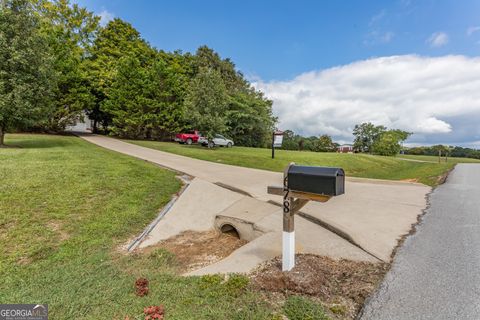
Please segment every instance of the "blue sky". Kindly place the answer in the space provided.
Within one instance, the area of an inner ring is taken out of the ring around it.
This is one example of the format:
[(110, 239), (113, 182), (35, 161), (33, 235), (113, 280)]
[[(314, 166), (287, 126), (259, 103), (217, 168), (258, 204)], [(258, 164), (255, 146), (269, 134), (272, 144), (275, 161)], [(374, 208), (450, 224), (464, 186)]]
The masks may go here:
[(135, 1), (77, 0), (80, 4), (102, 16), (103, 22), (118, 17), (131, 23), (155, 47), (169, 51), (180, 50), (193, 52), (201, 45), (207, 44), (225, 58), (230, 57), (257, 89), (262, 90), (273, 102), (273, 113), (279, 118), (278, 129), (290, 129), (304, 135), (330, 134), (337, 142), (351, 142), (353, 125), (366, 122), (409, 131), (414, 133), (408, 141), (410, 145), (444, 143), (480, 148), (480, 21), (480, 0), (419, 1), (409, 0), (381, 1), (322, 1), (318, 0), (276, 1), (245, 0), (239, 1), (200, 0), (196, 1)]
[[(470, 27), (480, 25), (480, 1), (409, 1), (405, 0), (389, 1), (260, 1), (245, 0), (239, 1), (132, 1), (80, 0), (79, 3), (98, 13), (106, 11), (133, 24), (152, 45), (169, 51), (177, 49), (194, 52), (199, 45), (206, 44), (215, 49), (224, 57), (231, 57), (242, 72), (251, 77), (257, 76), (264, 80), (286, 80), (306, 71), (326, 68), (372, 57), (415, 53), (425, 55), (436, 56), (450, 53), (470, 55), (478, 55), (480, 48), (480, 31), (474, 37), (468, 36), (467, 31)], [(433, 47), (426, 41), (435, 32), (445, 32), (449, 42), (441, 46)]]

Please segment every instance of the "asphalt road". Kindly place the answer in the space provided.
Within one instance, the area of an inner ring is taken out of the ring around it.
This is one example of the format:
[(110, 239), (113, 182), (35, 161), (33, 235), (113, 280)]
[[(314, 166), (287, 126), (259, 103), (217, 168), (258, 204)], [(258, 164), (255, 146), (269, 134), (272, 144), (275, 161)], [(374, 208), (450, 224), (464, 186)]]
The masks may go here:
[(407, 239), (395, 257), (393, 265), (379, 289), (366, 305), (359, 319), (372, 319), (480, 319), (480, 164), (459, 164), (448, 178), (446, 183), (438, 187), (430, 196), (430, 205), (415, 234)]

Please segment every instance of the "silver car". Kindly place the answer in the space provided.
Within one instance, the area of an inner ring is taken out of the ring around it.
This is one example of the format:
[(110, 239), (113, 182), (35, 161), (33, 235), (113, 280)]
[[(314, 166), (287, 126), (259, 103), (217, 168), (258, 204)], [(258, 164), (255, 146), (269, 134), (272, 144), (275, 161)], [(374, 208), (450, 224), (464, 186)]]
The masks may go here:
[(220, 146), (230, 148), (234, 145), (233, 141), (217, 133), (209, 144), (208, 138), (204, 137), (199, 137), (198, 142), (200, 144), (204, 146), (214, 147), (215, 146)]

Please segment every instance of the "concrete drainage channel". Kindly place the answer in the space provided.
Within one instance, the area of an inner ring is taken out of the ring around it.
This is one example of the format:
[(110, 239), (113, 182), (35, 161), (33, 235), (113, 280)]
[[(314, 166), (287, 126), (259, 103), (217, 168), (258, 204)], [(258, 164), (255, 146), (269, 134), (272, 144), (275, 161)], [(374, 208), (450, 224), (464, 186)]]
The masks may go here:
[[(236, 236), (241, 240), (251, 241), (268, 232), (257, 227), (250, 221), (252, 217), (240, 217), (236, 218), (231, 216), (219, 215), (215, 217), (214, 227), (218, 231), (224, 233), (229, 233)], [(127, 252), (132, 252), (139, 246), (158, 224), (161, 219), (166, 215), (190, 184), (194, 178), (186, 174), (176, 177), (184, 182), (184, 185), (178, 194), (174, 196), (166, 206), (161, 210), (156, 218), (145, 228), (143, 232), (130, 243), (127, 247)], [(373, 257), (378, 260), (380, 259), (360, 246), (351, 236), (335, 227), (315, 217), (313, 217), (301, 211), (298, 215), (309, 221), (334, 233)], [(221, 182), (215, 182), (214, 185), (230, 191), (250, 198), (255, 198), (249, 193), (240, 189)], [(269, 200), (267, 203), (280, 207), (282, 205), (277, 202)], [(210, 201), (214, 201), (212, 198)]]
[(229, 234), (234, 237), (240, 239), (240, 235), (236, 228), (233, 226), (229, 224), (225, 224), (221, 226), (220, 231), (222, 233)]
[[(334, 233), (352, 244), (381, 262), (382, 260), (370, 252), (365, 249), (360, 245), (348, 234), (326, 222), (322, 220), (312, 216), (304, 212), (300, 211), (298, 215), (313, 223), (330, 231)], [(245, 240), (250, 241), (256, 238), (261, 234), (265, 233), (265, 231), (261, 231), (257, 229), (255, 229), (253, 224), (245, 220), (234, 219), (231, 223), (230, 228), (234, 228), (233, 225), (237, 225), (238, 226), (237, 230), (242, 230), (240, 238)], [(220, 182), (214, 183), (219, 186), (227, 189), (253, 198), (253, 196), (247, 192)], [(216, 229), (223, 233), (222, 227), (218, 227), (218, 224), (221, 224), (223, 220), (232, 218), (218, 215), (216, 223)], [(282, 204), (268, 199), (267, 203), (269, 203), (282, 208)], [(245, 225), (250, 225), (250, 227), (245, 228)]]
[[(250, 221), (246, 217), (242, 218), (237, 218), (229, 215), (215, 214), (214, 220), (212, 226), (217, 232), (229, 234), (239, 239), (247, 241), (251, 241), (271, 230), (266, 230), (256, 227), (254, 223)], [(158, 225), (161, 220), (170, 212), (172, 208), (184, 193), (187, 192), (188, 188), (192, 182), (192, 177), (185, 175), (177, 177), (184, 183), (184, 185), (178, 194), (174, 196), (160, 212), (157, 216), (142, 232), (142, 233), (127, 245), (127, 251), (131, 252), (138, 248), (140, 245)], [(219, 183), (213, 183), (222, 188), (236, 193), (253, 200), (253, 198), (249, 194)], [(236, 200), (232, 205), (227, 207), (225, 211), (230, 212), (240, 211), (244, 215), (250, 212), (241, 209), (237, 210), (236, 204), (238, 204)], [(215, 201), (215, 199), (210, 199), (207, 201)]]
[(177, 176), (177, 179), (181, 180), (184, 184), (178, 193), (172, 197), (172, 199), (168, 202), (166, 206), (162, 208), (162, 209), (154, 220), (144, 229), (142, 233), (127, 245), (127, 251), (130, 252), (134, 251), (140, 244), (150, 233), (158, 224), (163, 217), (168, 213), (175, 203), (186, 190), (189, 186), (193, 178), (193, 177), (184, 174), (181, 176)]
[[(207, 266), (190, 272), (186, 275), (198, 275), (216, 273), (249, 272), (261, 263), (281, 255), (282, 215), (282, 208), (275, 204), (257, 199), (242, 191), (222, 184), (211, 183), (202, 179), (183, 176), (184, 187), (160, 212), (153, 222), (146, 227), (140, 235), (127, 245), (128, 252), (152, 246), (188, 231), (202, 232), (215, 230), (220, 233), (227, 233), (247, 242), (226, 257)], [(314, 220), (307, 217), (298, 216), (295, 221), (299, 231), (297, 235), (298, 241), (297, 252), (328, 256), (337, 259), (347, 259), (360, 261), (377, 262), (378, 260), (357, 246), (352, 245), (352, 240), (339, 232), (335, 233)]]
[(263, 230), (262, 228), (258, 228), (253, 222), (240, 219), (234, 217), (221, 215), (217, 215), (215, 222), (215, 229), (220, 232), (225, 233), (229, 233), (238, 237), (239, 239), (249, 241), (249, 242), (265, 234), (269, 230)]
[[(314, 217), (300, 210), (297, 215), (317, 225), (326, 229), (335, 234), (362, 250), (366, 253), (370, 255), (379, 261), (384, 261), (365, 249), (353, 239), (350, 235), (334, 226), (316, 217)], [(270, 201), (267, 202), (282, 208), (282, 204), (274, 201), (269, 200)]]
[[(250, 241), (265, 233), (266, 232), (255, 228), (253, 224), (247, 220), (239, 219), (223, 216), (217, 216), (215, 227), (221, 232), (226, 232), (222, 226), (224, 220), (230, 221), (230, 224), (226, 224), (225, 230), (235, 229), (240, 238), (245, 240)], [(300, 211), (298, 215), (313, 223), (334, 233), (378, 260), (383, 261), (381, 259), (365, 249), (360, 245), (348, 234), (326, 222), (310, 215), (304, 212)], [(220, 182), (214, 183), (219, 186), (227, 189), (253, 198), (253, 196), (247, 192)], [(280, 203), (270, 200), (266, 202), (282, 208)], [(238, 232), (238, 230), (242, 230), (242, 232)], [(234, 225), (238, 226), (235, 228)]]

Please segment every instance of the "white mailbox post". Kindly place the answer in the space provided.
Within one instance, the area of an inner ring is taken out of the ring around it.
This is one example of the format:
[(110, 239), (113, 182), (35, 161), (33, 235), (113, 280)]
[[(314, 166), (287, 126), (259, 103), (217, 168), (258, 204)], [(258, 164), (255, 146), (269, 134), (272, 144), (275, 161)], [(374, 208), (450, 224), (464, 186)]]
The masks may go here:
[[(333, 196), (339, 195), (344, 193), (344, 171), (339, 168), (315, 167), (308, 167), (296, 166), (291, 162), (284, 171), (283, 186), (268, 186), (267, 190), (269, 194), (273, 194), (283, 196), (283, 223), (282, 246), (282, 271), (290, 271), (295, 265), (295, 242), (294, 215), (309, 201), (326, 202)], [(289, 183), (289, 179), (294, 180)]]

